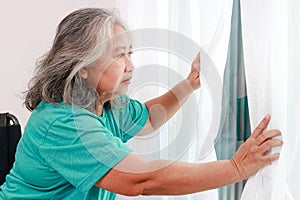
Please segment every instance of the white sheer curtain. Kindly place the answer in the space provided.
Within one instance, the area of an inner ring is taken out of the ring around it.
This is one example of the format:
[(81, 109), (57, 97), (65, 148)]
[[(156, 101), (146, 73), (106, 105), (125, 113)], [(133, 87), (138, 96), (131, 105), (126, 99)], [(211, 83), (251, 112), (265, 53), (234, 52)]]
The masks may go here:
[[(284, 141), (284, 145), (281, 150), (281, 155), (279, 161), (263, 168), (254, 176), (249, 179), (242, 195), (242, 200), (295, 200), (300, 199), (300, 192), (298, 188), (300, 181), (300, 174), (298, 169), (300, 165), (299, 152), (299, 141), (300, 137), (299, 126), (300, 91), (299, 82), (300, 74), (299, 61), (300, 48), (299, 37), (300, 29), (299, 25), (300, 17), (300, 6), (299, 1), (293, 0), (267, 0), (263, 1), (255, 0), (250, 1), (242, 1), (242, 20), (247, 86), (248, 93), (251, 124), (252, 128), (256, 126), (261, 118), (268, 113), (272, 114), (271, 122), (268, 129), (279, 128), (282, 132), (282, 138)], [(275, 148), (272, 152), (278, 151)]]
[[(232, 5), (232, 0), (214, 0), (210, 1), (202, 0), (188, 0), (184, 1), (176, 0), (155, 0), (151, 1), (129, 0), (118, 0), (116, 6), (120, 9), (122, 17), (127, 21), (130, 29), (134, 30), (138, 29), (153, 28), (174, 31), (192, 40), (200, 47), (202, 52), (208, 57), (203, 56), (202, 86), (201, 90), (196, 93), (198, 114), (198, 126), (195, 128), (196, 136), (193, 141), (189, 144), (188, 150), (175, 159), (191, 162), (206, 162), (216, 160), (213, 141), (217, 134), (217, 129), (212, 130), (212, 127), (219, 127), (218, 121), (220, 113), (221, 98), (222, 92), (222, 80), (226, 59), (229, 39)], [(143, 155), (153, 151), (153, 148), (161, 149), (169, 145), (174, 139), (174, 131), (177, 132), (184, 121), (182, 112), (180, 110), (159, 132), (149, 137), (145, 138), (133, 139), (129, 144), (135, 151)], [(133, 59), (136, 66), (136, 72), (141, 67), (148, 65), (153, 65), (157, 64), (166, 66), (180, 74), (186, 77), (190, 68), (190, 64), (175, 56), (161, 52), (145, 51), (134, 53)], [(217, 190), (212, 190), (195, 194), (175, 197), (126, 197), (119, 195), (118, 198), (123, 200), (131, 199), (188, 200), (188, 199), (207, 200), (218, 200), (218, 195)], [(138, 92), (133, 93), (133, 97), (144, 100), (162, 93), (167, 89), (159, 86), (150, 88), (149, 86), (140, 87)], [(170, 151), (166, 158), (164, 154), (153, 154), (151, 159), (156, 158), (164, 159), (169, 158), (173, 159), (174, 155)], [(162, 82), (170, 77), (159, 74), (158, 80)], [(146, 33), (144, 40), (148, 40)], [(199, 48), (192, 57), (200, 50)], [(176, 152), (176, 149), (169, 150)], [(183, 49), (187, 47), (182, 46)]]

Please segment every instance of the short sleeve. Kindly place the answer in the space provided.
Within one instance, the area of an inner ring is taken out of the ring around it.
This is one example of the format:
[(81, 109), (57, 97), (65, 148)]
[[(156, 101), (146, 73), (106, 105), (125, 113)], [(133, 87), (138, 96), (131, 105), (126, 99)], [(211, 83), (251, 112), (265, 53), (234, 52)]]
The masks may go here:
[(123, 133), (122, 142), (126, 142), (134, 136), (140, 132), (145, 125), (148, 119), (148, 110), (144, 103), (141, 103), (141, 102), (137, 100), (129, 99), (129, 100), (126, 106), (123, 111), (123, 116), (122, 129)]
[(87, 193), (101, 177), (103, 177), (107, 172), (128, 155), (131, 150), (117, 137), (113, 136), (111, 132), (103, 126), (96, 116), (85, 114), (75, 114), (57, 119), (50, 127), (44, 141), (40, 146), (40, 153), (44, 160), (56, 171), (69, 182), (83, 193)]

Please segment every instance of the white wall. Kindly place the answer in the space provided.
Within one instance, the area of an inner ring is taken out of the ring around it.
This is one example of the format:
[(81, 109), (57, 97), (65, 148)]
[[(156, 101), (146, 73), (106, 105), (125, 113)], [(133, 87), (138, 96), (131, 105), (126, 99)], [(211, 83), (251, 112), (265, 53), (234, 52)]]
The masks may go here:
[(8, 1), (0, 1), (0, 22), (1, 26), (0, 37), (0, 91), (1, 95), (0, 104), (0, 112), (11, 112), (17, 116), (23, 129), (31, 113), (23, 106), (24, 96), (22, 92), (27, 89), (27, 85), (33, 74), (36, 60), (46, 52), (51, 46), (58, 23), (68, 14), (72, 11), (82, 7), (96, 6), (103, 7), (114, 7), (116, 0), (81, 0), (83, 1), (65, 0), (62, 1), (58, 0), (44, 1), (34, 0), (18, 1), (14, 0)]

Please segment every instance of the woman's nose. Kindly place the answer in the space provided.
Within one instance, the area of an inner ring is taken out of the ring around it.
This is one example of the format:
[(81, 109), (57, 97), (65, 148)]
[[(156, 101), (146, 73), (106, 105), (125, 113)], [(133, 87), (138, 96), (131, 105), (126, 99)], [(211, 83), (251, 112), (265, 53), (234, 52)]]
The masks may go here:
[(126, 66), (126, 71), (130, 71), (134, 70), (135, 67), (134, 66), (130, 57), (128, 55), (126, 58), (126, 64), (125, 62)]

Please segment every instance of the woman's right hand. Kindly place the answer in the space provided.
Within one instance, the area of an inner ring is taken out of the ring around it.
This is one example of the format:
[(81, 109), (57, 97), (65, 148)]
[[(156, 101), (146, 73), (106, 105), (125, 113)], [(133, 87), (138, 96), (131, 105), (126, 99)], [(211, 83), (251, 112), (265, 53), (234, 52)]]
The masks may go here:
[(256, 128), (249, 138), (242, 144), (231, 160), (231, 161), (235, 166), (242, 180), (252, 175), (258, 171), (261, 167), (274, 161), (278, 159), (280, 154), (278, 153), (272, 154), (268, 154), (270, 150), (274, 147), (278, 146), (282, 146), (283, 142), (282, 140), (274, 139), (274, 137), (280, 136), (281, 132), (275, 129), (273, 130), (264, 131), (269, 123), (271, 116), (267, 115), (260, 123)]

